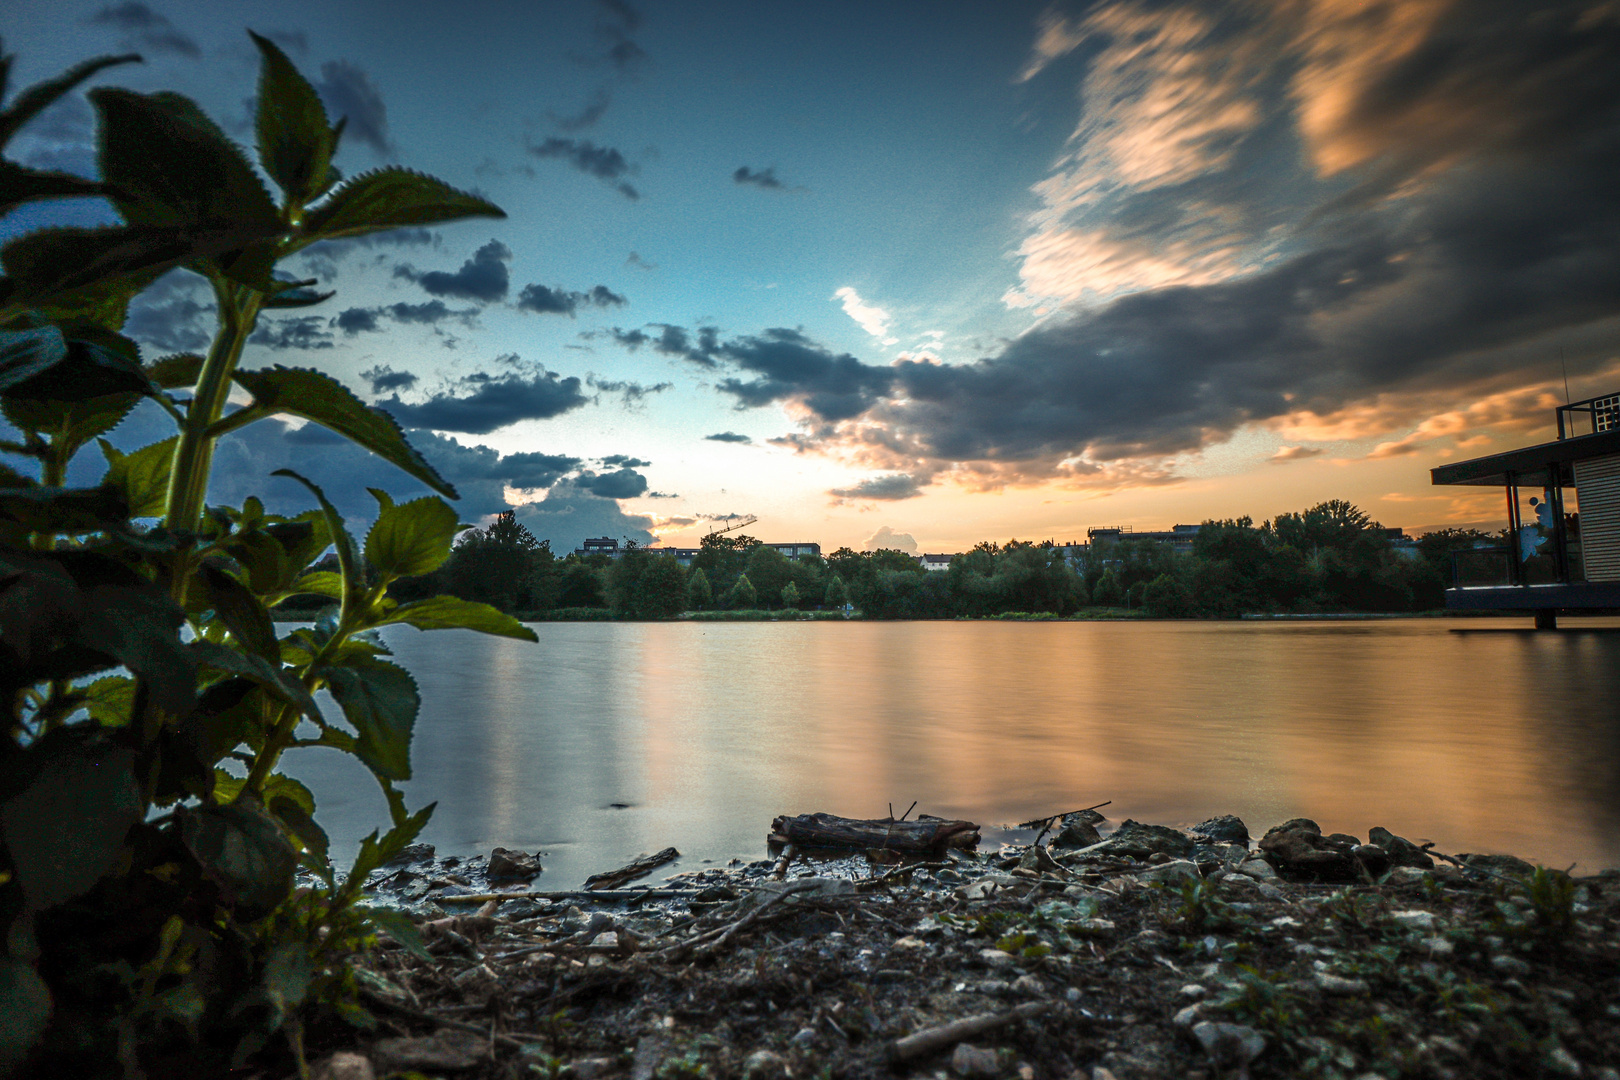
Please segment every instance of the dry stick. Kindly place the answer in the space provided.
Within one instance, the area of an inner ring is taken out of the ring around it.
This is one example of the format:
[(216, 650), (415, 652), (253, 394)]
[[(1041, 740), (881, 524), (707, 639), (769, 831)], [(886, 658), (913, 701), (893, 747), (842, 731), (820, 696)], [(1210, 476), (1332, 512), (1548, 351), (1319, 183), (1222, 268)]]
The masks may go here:
[(797, 853), (797, 846), (789, 842), (772, 874), (773, 879), (782, 880), (785, 876), (786, 872)]
[[(407, 1006), (361, 986), (358, 993), (375, 1004), (380, 1005), (419, 1022), (448, 1027), (485, 1036), (485, 1030), (481, 1026), (437, 1015)], [(503, 1034), (494, 1034), (492, 1039), (520, 1049), (526, 1044), (518, 1038)]]
[(643, 889), (551, 891), (545, 892), (500, 892), (438, 896), (428, 898), (440, 904), (479, 904), (523, 899), (557, 901), (562, 900), (615, 901), (642, 899), (673, 899), (695, 897), (700, 890), (647, 888)]
[(1029, 1002), (1004, 1013), (988, 1013), (971, 1016), (940, 1026), (926, 1029), (892, 1042), (887, 1049), (887, 1055), (891, 1061), (902, 1062), (938, 1052), (966, 1039), (1036, 1016), (1052, 1008), (1052, 1002)]
[(774, 895), (768, 898), (752, 911), (733, 924), (717, 940), (694, 950), (695, 957), (710, 955), (721, 948), (738, 932), (759, 919), (765, 911), (789, 896), (819, 886), (819, 881), (793, 882)]

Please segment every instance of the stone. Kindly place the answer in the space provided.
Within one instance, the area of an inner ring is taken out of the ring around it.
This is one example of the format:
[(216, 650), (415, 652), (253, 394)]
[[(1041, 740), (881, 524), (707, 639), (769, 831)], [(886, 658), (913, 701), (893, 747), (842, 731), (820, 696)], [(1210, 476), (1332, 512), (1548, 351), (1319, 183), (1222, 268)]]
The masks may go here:
[(446, 1028), (431, 1036), (386, 1038), (373, 1045), (373, 1055), (385, 1073), (414, 1070), (423, 1071), (464, 1071), (477, 1067), (483, 1059), (488, 1041), (474, 1033)]
[(1581, 1065), (1568, 1050), (1561, 1046), (1556, 1046), (1544, 1055), (1544, 1062), (1549, 1072), (1557, 1076), (1574, 1077), (1579, 1077), (1583, 1075), (1583, 1070)]
[(1369, 985), (1366, 980), (1338, 976), (1328, 972), (1318, 971), (1314, 977), (1314, 983), (1323, 993), (1334, 996), (1355, 996), (1364, 995), (1369, 992)]
[(315, 1066), (311, 1073), (311, 1080), (375, 1080), (375, 1071), (369, 1059), (362, 1054), (351, 1052), (337, 1052)]
[[(383, 868), (394, 867), (427, 862), (431, 861), (434, 857), (436, 848), (432, 844), (420, 843), (414, 843), (404, 847), (396, 857), (383, 864)], [(447, 866), (454, 863), (450, 860), (446, 860)]]
[(1197, 1001), (1206, 997), (1208, 993), (1207, 987), (1196, 983), (1189, 983), (1181, 987), (1177, 992), (1177, 996), (1188, 1000)]
[(1497, 972), (1507, 976), (1518, 977), (1528, 976), (1531, 970), (1530, 965), (1521, 959), (1504, 954), (1499, 954), (1491, 958), (1491, 967)]
[(1238, 873), (1260, 882), (1274, 882), (1280, 880), (1279, 876), (1275, 868), (1262, 857), (1252, 857), (1239, 864), (1236, 868)]
[(915, 936), (906, 935), (893, 941), (890, 947), (896, 950), (913, 950), (927, 947), (927, 943)]
[(1375, 845), (1388, 852), (1392, 866), (1422, 869), (1432, 869), (1435, 861), (1416, 844), (1381, 827), (1374, 827), (1369, 832), (1369, 844)]
[(1139, 881), (1177, 886), (1184, 882), (1199, 882), (1202, 878), (1202, 874), (1197, 864), (1187, 860), (1174, 860), (1156, 866), (1138, 875)]
[(1245, 823), (1235, 815), (1225, 815), (1209, 819), (1192, 827), (1189, 831), (1197, 837), (1203, 837), (1212, 842), (1247, 846), (1250, 839)]
[(1436, 928), (1436, 916), (1431, 912), (1423, 910), (1394, 911), (1389, 917), (1392, 921), (1406, 929), (1428, 933), (1433, 933)]
[(1030, 973), (1021, 976), (1013, 982), (1011, 988), (1014, 993), (1030, 997), (1037, 997), (1043, 995), (1046, 991), (1046, 983), (1037, 975)]
[(779, 1054), (766, 1048), (751, 1053), (744, 1062), (743, 1073), (745, 1080), (784, 1080), (788, 1075), (787, 1061)]
[(1396, 886), (1409, 886), (1420, 885), (1434, 877), (1433, 873), (1415, 867), (1405, 866), (1396, 866), (1390, 872), (1387, 883)]
[(1362, 845), (1361, 839), (1349, 834), (1333, 833), (1324, 835), (1323, 840), (1331, 846), (1346, 850), (1352, 849)]
[(1512, 878), (1528, 877), (1534, 874), (1536, 866), (1510, 855), (1484, 854), (1464, 854), (1460, 857), (1468, 869), (1475, 869)]
[(812, 1028), (806, 1027), (800, 1029), (789, 1041), (794, 1045), (803, 1048), (812, 1047), (817, 1041), (817, 1032)]
[(1367, 870), (1368, 874), (1375, 878), (1380, 878), (1391, 866), (1390, 855), (1382, 848), (1375, 845), (1357, 845), (1351, 849), (1352, 856)]
[(530, 880), (542, 873), (542, 866), (536, 857), (523, 852), (497, 847), (491, 851), (488, 861), (487, 875), (490, 880), (525, 881)]
[(1258, 847), (1269, 859), (1281, 875), (1292, 880), (1345, 884), (1361, 882), (1363, 873), (1358, 862), (1350, 852), (1352, 846), (1322, 835), (1319, 826), (1309, 819), (1294, 819), (1270, 829), (1259, 842)]
[(1164, 826), (1146, 825), (1127, 818), (1117, 830), (1101, 842), (1079, 850), (1074, 854), (1083, 856), (1128, 857), (1145, 859), (1158, 851), (1178, 858), (1187, 856), (1194, 846), (1191, 838), (1179, 830)]
[(1266, 1038), (1256, 1029), (1242, 1025), (1204, 1021), (1192, 1026), (1192, 1036), (1203, 1048), (1213, 1064), (1219, 1068), (1244, 1067), (1260, 1055), (1266, 1047)]
[(1204, 1009), (1202, 1003), (1194, 1003), (1177, 1011), (1172, 1018), (1172, 1025), (1178, 1028), (1189, 1030), (1203, 1019)]
[(607, 1075), (616, 1065), (615, 1059), (603, 1057), (576, 1059), (568, 1065), (566, 1075), (572, 1080), (596, 1080)]
[(1053, 846), (1061, 848), (1082, 848), (1092, 846), (1101, 842), (1102, 838), (1092, 821), (1087, 819), (1086, 814), (1096, 812), (1079, 812), (1063, 816), (1061, 826), (1052, 841)]
[(967, 1043), (958, 1043), (951, 1056), (951, 1069), (959, 1077), (996, 1077), (1000, 1072), (998, 1055), (994, 1049), (977, 1047)]
[(997, 948), (981, 949), (977, 955), (981, 964), (990, 968), (1008, 967), (1016, 964), (1016, 958), (1009, 953)]

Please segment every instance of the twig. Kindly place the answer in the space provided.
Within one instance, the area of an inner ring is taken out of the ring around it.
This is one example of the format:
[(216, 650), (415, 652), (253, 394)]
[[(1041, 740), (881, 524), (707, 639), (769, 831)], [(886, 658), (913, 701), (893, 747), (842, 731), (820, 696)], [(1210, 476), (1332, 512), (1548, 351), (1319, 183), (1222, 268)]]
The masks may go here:
[[(453, 1028), (482, 1036), (489, 1034), (481, 1026), (434, 1014), (405, 1005), (364, 987), (359, 987), (360, 995), (373, 1003), (387, 1008), (401, 1015), (419, 1022)], [(522, 1041), (506, 1034), (492, 1033), (492, 1040), (520, 1049), (526, 1044)]]
[(695, 897), (700, 890), (647, 888), (647, 889), (549, 891), (545, 892), (501, 892), (451, 895), (430, 897), (434, 902), (442, 904), (481, 904), (493, 901), (498, 902), (523, 899), (555, 901), (566, 900), (611, 901), (646, 899), (675, 899)]
[(796, 845), (789, 842), (772, 873), (773, 880), (783, 880), (787, 870), (798, 852)]
[(903, 1062), (935, 1053), (971, 1037), (1040, 1015), (1053, 1007), (1051, 1002), (1030, 1002), (1003, 1013), (988, 1013), (971, 1016), (943, 1025), (926, 1029), (892, 1042), (887, 1048), (887, 1057), (894, 1062)]
[(796, 893), (819, 887), (821, 883), (812, 879), (791, 883), (767, 899), (752, 911), (733, 924), (715, 941), (694, 950), (694, 954), (698, 957), (710, 955), (720, 949), (737, 933), (755, 922), (769, 909), (787, 897)]

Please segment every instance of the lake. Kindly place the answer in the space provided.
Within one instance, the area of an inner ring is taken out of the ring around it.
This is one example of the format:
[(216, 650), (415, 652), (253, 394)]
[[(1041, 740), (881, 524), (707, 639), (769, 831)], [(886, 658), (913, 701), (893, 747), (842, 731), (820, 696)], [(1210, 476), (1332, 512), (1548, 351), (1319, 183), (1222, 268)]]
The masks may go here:
[[(424, 837), (444, 855), (486, 854), (493, 845), (544, 853), (540, 888), (567, 888), (643, 853), (674, 845), (685, 857), (656, 877), (711, 860), (763, 858), (773, 816), (818, 811), (879, 818), (892, 806), (996, 826), (1112, 800), (1108, 817), (1187, 825), (1223, 812), (1240, 815), (1254, 834), (1296, 815), (1363, 837), (1376, 824), (1447, 851), (1501, 851), (1587, 872), (1620, 865), (1620, 635), (1600, 630), (1524, 633), (1528, 619), (1409, 620), (1337, 622), (1156, 622), (534, 623), (540, 644), (395, 627), (385, 636), (423, 691), (406, 803), (439, 802)], [(387, 820), (384, 802), (361, 766), (330, 750), (289, 752), (284, 768), (314, 789), (336, 858), (351, 860), (359, 837)]]

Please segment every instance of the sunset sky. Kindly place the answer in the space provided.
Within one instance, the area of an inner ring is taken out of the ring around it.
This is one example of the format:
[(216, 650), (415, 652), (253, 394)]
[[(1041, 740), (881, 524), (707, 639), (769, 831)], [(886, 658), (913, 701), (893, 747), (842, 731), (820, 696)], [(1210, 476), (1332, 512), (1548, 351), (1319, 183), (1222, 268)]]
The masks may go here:
[[(323, 307), (265, 317), (244, 364), (316, 366), (393, 413), (461, 494), (464, 521), (511, 508), (559, 553), (596, 534), (691, 545), (725, 515), (757, 514), (760, 539), (957, 552), (982, 539), (1081, 539), (1088, 525), (1160, 526), (1248, 514), (1258, 520), (1331, 498), (1349, 499), (1386, 524), (1413, 528), (1499, 518), (1500, 491), (1431, 488), (1431, 466), (1551, 437), (1556, 403), (1620, 390), (1620, 1), (1458, 0), (1029, 3), (529, 2), (121, 3), (9, 0), (0, 27), (23, 86), (98, 52), (139, 50), (146, 64), (105, 71), (93, 84), (188, 93), (245, 145), (258, 63), (246, 27), (276, 39), (349, 125), (338, 161), (347, 174), (398, 161), (489, 197), (509, 215), (312, 249), (288, 267), (338, 291)], [(296, 460), (358, 518), (369, 511), (368, 484), (411, 496), (420, 485), (322, 432), (270, 422), (233, 437), (220, 451), (213, 500), (263, 493), (284, 512), (306, 507), (301, 489), (267, 474)], [(128, 330), (150, 355), (205, 348), (211, 315), (201, 280), (176, 272), (135, 305)], [(78, 94), (23, 131), (7, 152), (28, 164), (94, 174), (94, 114)], [(111, 220), (104, 206), (40, 204), (0, 221), (0, 238), (46, 224)], [(132, 448), (170, 433), (155, 408), (126, 421), (114, 440)]]

